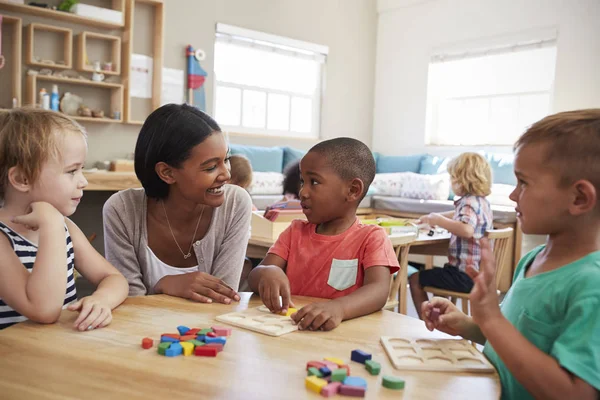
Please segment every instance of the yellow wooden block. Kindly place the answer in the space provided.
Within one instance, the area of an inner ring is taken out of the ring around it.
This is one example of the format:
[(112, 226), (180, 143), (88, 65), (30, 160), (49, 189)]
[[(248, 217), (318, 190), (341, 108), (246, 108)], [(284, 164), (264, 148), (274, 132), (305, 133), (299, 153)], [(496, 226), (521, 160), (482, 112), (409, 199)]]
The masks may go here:
[(336, 364), (340, 367), (346, 364), (344, 361), (338, 358), (332, 357), (327, 357), (323, 360), (329, 361)]
[(321, 393), (321, 389), (329, 383), (326, 380), (319, 378), (313, 375), (314, 376), (309, 376), (305, 378), (305, 384), (306, 388), (319, 394)]
[[(285, 314), (285, 316), (289, 317), (290, 316), (298, 311), (297, 309), (293, 308), (290, 307)], [(283, 316), (283, 313), (282, 314)]]
[(189, 356), (193, 354), (194, 348), (195, 347), (193, 343), (185, 342), (180, 342), (181, 347), (183, 348), (183, 352), (184, 356)]

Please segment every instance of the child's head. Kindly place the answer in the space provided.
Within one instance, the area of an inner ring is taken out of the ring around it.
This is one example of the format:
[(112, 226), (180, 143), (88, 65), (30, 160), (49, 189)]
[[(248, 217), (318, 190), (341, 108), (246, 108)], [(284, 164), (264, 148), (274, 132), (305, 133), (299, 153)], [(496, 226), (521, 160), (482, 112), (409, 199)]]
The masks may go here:
[(453, 192), (459, 196), (470, 195), (479, 196), (483, 197), (488, 196), (491, 192), (492, 177), (490, 165), (484, 157), (476, 153), (468, 152), (461, 154), (450, 161), (447, 168), (451, 179)]
[(375, 163), (372, 153), (365, 144), (355, 139), (342, 137), (328, 140), (319, 143), (310, 149), (300, 162), (301, 183), (300, 198), (304, 212), (310, 222), (315, 223), (322, 223), (345, 217), (355, 213), (359, 203), (364, 197), (375, 176)]
[(12, 201), (29, 204), (38, 201), (44, 201), (50, 203), (64, 215), (70, 215), (75, 211), (87, 182), (82, 171), (87, 153), (87, 145), (85, 131), (79, 124), (63, 114), (51, 111), (29, 108), (20, 108), (0, 114), (0, 195), (6, 206)]
[(600, 148), (600, 109), (589, 109), (564, 112), (548, 116), (532, 125), (515, 143), (515, 173), (518, 183), (510, 198), (517, 203), (517, 214), (525, 233), (550, 235), (570, 228), (583, 229), (587, 223), (598, 224), (600, 213), (598, 198), (600, 191), (600, 164), (599, 160)]
[(231, 177), (229, 183), (239, 186), (246, 189), (251, 185), (253, 177), (252, 167), (249, 160), (245, 156), (236, 154), (229, 157)]
[(285, 167), (283, 174), (284, 174), (283, 185), (283, 195), (291, 195), (295, 199), (299, 199), (300, 183), (301, 178), (300, 175), (300, 160), (292, 162)]

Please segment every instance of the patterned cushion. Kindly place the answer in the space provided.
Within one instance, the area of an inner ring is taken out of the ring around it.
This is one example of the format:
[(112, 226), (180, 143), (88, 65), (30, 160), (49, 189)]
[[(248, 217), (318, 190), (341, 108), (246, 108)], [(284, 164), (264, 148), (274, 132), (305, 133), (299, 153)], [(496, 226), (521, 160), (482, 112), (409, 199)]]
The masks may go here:
[(278, 172), (261, 172), (253, 171), (253, 180), (251, 186), (247, 189), (251, 195), (282, 195), (283, 191), (283, 174)]
[(377, 191), (377, 195), (384, 196), (392, 196), (416, 199), (433, 200), (447, 200), (450, 183), (449, 174), (428, 175), (409, 172), (403, 172), (401, 173), (389, 173), (377, 174), (372, 185)]
[(400, 196), (401, 191), (402, 187), (402, 177), (403, 173), (377, 173), (370, 187), (376, 190), (377, 195), (386, 196)]

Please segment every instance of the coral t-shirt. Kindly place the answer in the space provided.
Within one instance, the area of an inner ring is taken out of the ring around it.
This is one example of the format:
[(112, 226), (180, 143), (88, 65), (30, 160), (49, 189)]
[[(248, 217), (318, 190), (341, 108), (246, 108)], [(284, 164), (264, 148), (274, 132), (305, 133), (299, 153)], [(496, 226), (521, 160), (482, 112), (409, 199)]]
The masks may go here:
[(282, 233), (275, 244), (270, 248), (269, 252), (287, 260), (286, 273), (290, 282), (291, 294), (331, 299), (348, 295), (362, 286), (366, 269), (375, 266), (384, 266), (389, 268), (391, 275), (399, 270), (399, 264), (391, 243), (384, 230), (380, 226), (360, 224), (358, 217), (353, 225), (341, 234), (330, 236), (315, 233), (317, 226), (306, 221), (296, 220)]

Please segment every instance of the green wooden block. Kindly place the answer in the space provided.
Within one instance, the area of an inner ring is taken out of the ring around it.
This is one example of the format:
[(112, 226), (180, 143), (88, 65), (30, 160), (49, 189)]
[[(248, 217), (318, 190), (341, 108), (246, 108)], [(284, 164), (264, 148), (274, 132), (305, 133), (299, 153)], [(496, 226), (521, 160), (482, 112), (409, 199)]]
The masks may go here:
[(368, 360), (365, 362), (365, 366), (368, 372), (372, 375), (377, 375), (380, 373), (381, 369), (381, 365), (377, 362), (373, 360)]
[(393, 376), (385, 376), (384, 374), (382, 381), (382, 385), (387, 388), (395, 390), (399, 390), (404, 389), (405, 385), (405, 381), (397, 377)]
[(315, 376), (322, 379), (323, 375), (318, 369), (314, 367), (310, 367), (308, 370), (308, 376)]
[(196, 334), (199, 335), (205, 335), (210, 332), (213, 332), (213, 329), (211, 328), (206, 328), (204, 329), (203, 329)]
[(203, 346), (206, 344), (204, 342), (197, 340), (194, 339), (192, 340), (185, 341), (191, 343), (196, 347)]
[(344, 380), (347, 376), (347, 371), (344, 367), (339, 369), (333, 370), (331, 374), (331, 382), (343, 382)]
[(158, 353), (161, 355), (165, 355), (167, 349), (171, 346), (171, 342), (161, 342), (158, 346)]

